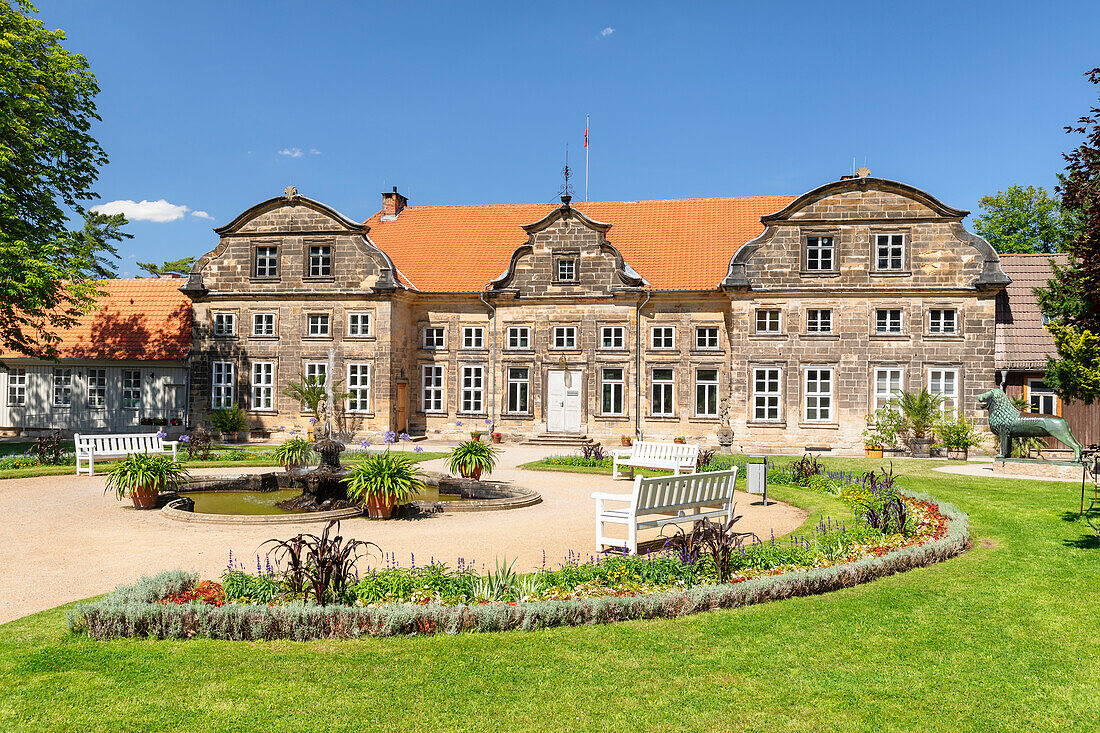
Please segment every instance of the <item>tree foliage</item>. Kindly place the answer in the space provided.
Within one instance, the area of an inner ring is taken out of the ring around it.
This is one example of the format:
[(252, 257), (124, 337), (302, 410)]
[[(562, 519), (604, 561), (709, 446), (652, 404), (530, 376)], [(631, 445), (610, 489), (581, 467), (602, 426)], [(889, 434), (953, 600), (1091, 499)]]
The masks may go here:
[(983, 213), (974, 218), (974, 229), (1000, 253), (1052, 253), (1066, 251), (1074, 235), (1075, 223), (1071, 212), (1063, 207), (1060, 201), (1041, 187), (1012, 185), (1005, 191), (981, 199), (979, 203)]
[(166, 261), (161, 264), (140, 262), (135, 263), (141, 268), (153, 277), (158, 277), (162, 275), (173, 273), (185, 274), (189, 273), (195, 262), (196, 257), (187, 257), (172, 261)]
[[(49, 31), (33, 14), (37, 11), (24, 0), (0, 0), (0, 275), (0, 347), (29, 356), (54, 358), (58, 330), (73, 324), (79, 316), (95, 307), (98, 278), (112, 276), (111, 258), (117, 256), (111, 242), (121, 240), (124, 217), (86, 213), (82, 204), (94, 196), (91, 188), (107, 156), (90, 133), (91, 124), (98, 119), (94, 99), (99, 89), (84, 57), (65, 50), (63, 31)], [(82, 230), (66, 231), (66, 208), (85, 218)]]

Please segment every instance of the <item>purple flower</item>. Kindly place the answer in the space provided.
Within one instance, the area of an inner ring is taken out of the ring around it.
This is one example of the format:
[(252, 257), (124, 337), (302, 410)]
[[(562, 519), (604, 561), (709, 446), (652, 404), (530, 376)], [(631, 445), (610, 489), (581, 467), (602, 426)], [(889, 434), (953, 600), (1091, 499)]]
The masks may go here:
[(462, 422), (460, 421), (456, 421), (456, 426), (462, 426)]
[(492, 425), (492, 419), (490, 418), (486, 418), (485, 423), (487, 425)]
[(167, 437), (167, 433), (162, 430), (158, 430), (156, 434), (157, 439), (158, 438), (163, 439)]
[(396, 432), (392, 430), (387, 430), (384, 435), (384, 442), (388, 445), (392, 445), (396, 440), (397, 436)]
[(402, 441), (409, 441), (411, 436), (408, 433), (404, 432), (397, 437)]
[(180, 436), (179, 440), (181, 443), (188, 444), (190, 443), (190, 436), (189, 436), (185, 434)]
[(424, 448), (420, 446), (416, 446), (414, 449), (415, 453), (420, 454), (424, 452)]
[(309, 419), (309, 423), (312, 425), (316, 424), (317, 423), (317, 419), (314, 417), (310, 417)]
[(362, 448), (366, 449), (370, 445), (368, 441), (364, 439), (365, 440), (362, 440), (360, 444)]

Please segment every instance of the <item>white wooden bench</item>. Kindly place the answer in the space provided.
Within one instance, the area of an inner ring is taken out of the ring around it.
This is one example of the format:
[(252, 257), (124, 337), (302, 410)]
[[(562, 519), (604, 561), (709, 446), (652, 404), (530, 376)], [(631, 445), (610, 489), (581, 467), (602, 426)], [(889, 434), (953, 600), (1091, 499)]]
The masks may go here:
[[(732, 518), (734, 492), (737, 473), (737, 467), (725, 471), (687, 474), (682, 476), (636, 477), (632, 494), (592, 493), (592, 498), (596, 500), (597, 544), (598, 551), (603, 551), (604, 547), (620, 547), (633, 554), (637, 553), (637, 536), (640, 529), (690, 522), (703, 518), (720, 517), (727, 522)], [(604, 523), (627, 525), (627, 539), (611, 538), (604, 535)], [(625, 508), (606, 508), (606, 502), (627, 503)]]
[(648, 441), (635, 441), (631, 447), (613, 450), (613, 478), (619, 478), (620, 465), (632, 469), (640, 467), (672, 470), (677, 476), (682, 470), (695, 471), (700, 449), (699, 444), (683, 444)]
[(167, 441), (153, 433), (124, 434), (82, 435), (78, 433), (74, 436), (76, 461), (76, 475), (82, 474), (82, 463), (86, 464), (85, 472), (89, 475), (94, 475), (95, 458), (121, 457), (137, 453), (171, 454), (173, 460), (177, 459), (178, 441)]

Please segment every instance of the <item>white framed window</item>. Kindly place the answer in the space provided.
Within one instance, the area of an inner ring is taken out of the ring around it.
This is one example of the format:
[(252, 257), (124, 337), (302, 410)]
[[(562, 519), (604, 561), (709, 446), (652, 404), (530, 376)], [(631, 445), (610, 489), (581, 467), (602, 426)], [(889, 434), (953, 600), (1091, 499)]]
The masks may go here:
[(323, 313), (316, 313), (307, 315), (307, 335), (311, 337), (326, 337), (330, 336), (330, 318), (329, 314)]
[(235, 363), (226, 361), (215, 361), (212, 365), (212, 408), (217, 409), (232, 407), (235, 400), (235, 386), (234, 382), (235, 370)]
[(72, 395), (72, 368), (54, 368), (52, 374), (53, 380), (53, 406), (67, 406), (71, 405)]
[(8, 381), (7, 404), (10, 406), (22, 406), (26, 404), (26, 396), (27, 372), (26, 368), (13, 368), (8, 371)]
[(444, 346), (444, 335), (445, 329), (442, 327), (425, 327), (423, 331), (423, 348), (428, 349), (442, 349)]
[(953, 368), (945, 369), (937, 369), (928, 370), (928, 389), (931, 393), (940, 395), (943, 399), (941, 406), (941, 412), (946, 415), (956, 412), (958, 405), (958, 370)]
[(651, 328), (651, 349), (673, 349), (675, 345), (675, 328), (670, 326), (655, 326)]
[(478, 326), (465, 326), (463, 329), (463, 349), (479, 349), (484, 348), (484, 327)]
[(221, 312), (213, 314), (213, 335), (217, 337), (230, 337), (236, 335), (236, 313), (231, 313)]
[(1042, 379), (1029, 379), (1027, 383), (1027, 396), (1031, 412), (1046, 415), (1059, 415), (1058, 408), (1059, 404), (1057, 395)]
[(952, 335), (957, 333), (957, 309), (934, 308), (929, 310), (929, 333), (940, 335)]
[(258, 411), (269, 411), (274, 409), (273, 399), (274, 387), (274, 361), (252, 362), (251, 399), (251, 409)]
[(875, 314), (875, 333), (880, 334), (902, 334), (902, 309), (876, 309)]
[(467, 413), (479, 413), (483, 411), (484, 385), (484, 367), (477, 365), (466, 365), (462, 367), (461, 411)]
[(328, 245), (311, 245), (309, 248), (309, 259), (308, 276), (312, 278), (323, 277), (330, 277), (332, 274), (332, 248)]
[(875, 411), (899, 396), (904, 391), (904, 376), (902, 368), (892, 367), (880, 367), (874, 369), (873, 379), (874, 391), (874, 407)]
[(651, 373), (651, 415), (656, 416), (673, 416), (675, 407), (674, 386), (674, 370), (669, 368), (654, 368)]
[(696, 328), (696, 349), (703, 350), (715, 350), (719, 348), (719, 328), (710, 326)]
[(755, 316), (755, 332), (758, 334), (781, 334), (781, 312), (779, 309), (767, 308), (756, 309)]
[(530, 369), (523, 367), (509, 367), (507, 371), (507, 402), (506, 407), (508, 412), (514, 414), (525, 414), (529, 412), (529, 379)]
[(275, 313), (266, 312), (264, 313), (253, 313), (252, 318), (252, 335), (261, 337), (264, 336), (275, 336)]
[(568, 258), (557, 259), (556, 275), (559, 282), (575, 282), (577, 279), (577, 263), (576, 259)]
[(603, 368), (601, 375), (601, 414), (610, 416), (624, 414), (624, 393), (625, 389), (624, 370), (620, 368)]
[(305, 362), (305, 378), (308, 383), (314, 383), (324, 385), (327, 378), (327, 372), (328, 366), (327, 362)]
[(600, 343), (602, 349), (612, 349), (616, 350), (625, 348), (625, 328), (622, 326), (601, 326), (601, 339)]
[(836, 262), (834, 240), (833, 236), (809, 236), (806, 240), (806, 270), (811, 271), (834, 271)]
[(831, 334), (833, 331), (833, 313), (831, 309), (807, 309), (807, 333), (816, 334)]
[(347, 364), (347, 411), (352, 412), (370, 412), (370, 393), (371, 367), (370, 363), (352, 362)]
[(520, 350), (530, 349), (530, 328), (527, 326), (513, 326), (508, 328), (507, 335), (507, 343), (509, 349)]
[(877, 271), (903, 271), (905, 262), (905, 235), (901, 233), (874, 234), (875, 248), (875, 262)]
[(804, 419), (808, 422), (833, 422), (833, 369), (829, 367), (812, 367), (804, 369), (804, 390), (805, 404)]
[(696, 417), (717, 417), (718, 411), (719, 369), (705, 368), (707, 369), (697, 369), (695, 374), (696, 386)]
[(781, 369), (777, 367), (759, 367), (753, 369), (753, 420), (759, 422), (777, 422), (781, 420), (780, 402), (781, 398)]
[(107, 405), (106, 393), (107, 391), (107, 369), (99, 368), (88, 369), (87, 388), (87, 401), (89, 408), (98, 409), (105, 409)]
[(553, 348), (558, 349), (572, 349), (576, 348), (577, 342), (577, 330), (575, 326), (556, 326), (554, 330)]
[(273, 278), (278, 276), (278, 246), (258, 246), (255, 251), (255, 259), (254, 276), (262, 278)]
[(135, 410), (140, 408), (142, 400), (141, 395), (141, 374), (140, 370), (131, 370), (127, 369), (122, 371), (122, 409)]
[(372, 335), (372, 324), (371, 313), (367, 312), (348, 312), (347, 331), (348, 337), (368, 337)]
[(421, 409), (427, 413), (437, 413), (444, 412), (444, 367), (440, 365), (422, 365), (422, 394)]

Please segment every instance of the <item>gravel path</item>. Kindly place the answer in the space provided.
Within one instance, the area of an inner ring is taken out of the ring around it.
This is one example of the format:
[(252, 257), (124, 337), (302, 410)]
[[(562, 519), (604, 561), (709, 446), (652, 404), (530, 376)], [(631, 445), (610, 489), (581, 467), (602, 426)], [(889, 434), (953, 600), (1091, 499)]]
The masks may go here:
[[(199, 572), (203, 577), (217, 578), (225, 568), (230, 554), (254, 565), (258, 546), (270, 537), (288, 537), (302, 531), (316, 531), (324, 525), (307, 522), (274, 526), (224, 526), (170, 521), (158, 511), (140, 511), (103, 493), (104, 478), (99, 476), (63, 476), (0, 480), (0, 623), (65, 603), (105, 592), (141, 576), (179, 567)], [(510, 511), (444, 514), (408, 521), (346, 520), (342, 525), (343, 534), (374, 542), (407, 565), (412, 554), (420, 565), (434, 558), (452, 565), (460, 558), (491, 566), (495, 558), (517, 559), (517, 570), (531, 570), (545, 562), (556, 565), (572, 551), (585, 556), (595, 550), (594, 504), (589, 495), (594, 491), (630, 492), (630, 482), (603, 476), (522, 470), (515, 466), (547, 454), (548, 450), (525, 446), (508, 446), (492, 478), (536, 489), (544, 500), (538, 505)], [(737, 528), (765, 537), (787, 534), (802, 523), (806, 512), (788, 505), (752, 506), (757, 497), (738, 492), (736, 498), (743, 519)], [(231, 474), (277, 470), (228, 468), (194, 470), (195, 475)], [(424, 463), (426, 468), (445, 472), (442, 459)], [(643, 532), (642, 540), (657, 535)]]

